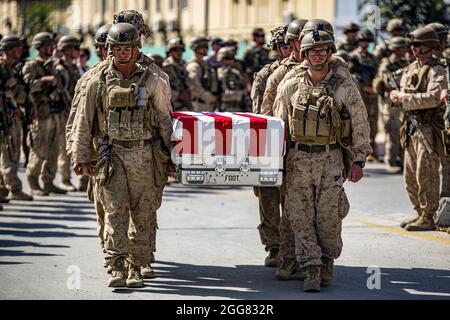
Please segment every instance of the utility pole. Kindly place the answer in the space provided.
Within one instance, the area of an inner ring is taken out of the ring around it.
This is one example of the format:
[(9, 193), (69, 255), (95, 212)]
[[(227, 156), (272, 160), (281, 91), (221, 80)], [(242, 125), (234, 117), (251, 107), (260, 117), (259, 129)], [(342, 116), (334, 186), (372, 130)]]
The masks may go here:
[(209, 0), (205, 0), (205, 13), (204, 30), (204, 36), (207, 37), (208, 37), (209, 29)]
[(26, 35), (27, 23), (27, 15), (26, 17), (27, 5), (26, 0), (21, 0), (21, 4), (22, 20), (22, 34), (25, 35)]
[(180, 38), (182, 38), (182, 34), (181, 30), (182, 26), (182, 11), (181, 0), (177, 0), (177, 13), (178, 29), (177, 31), (179, 39)]

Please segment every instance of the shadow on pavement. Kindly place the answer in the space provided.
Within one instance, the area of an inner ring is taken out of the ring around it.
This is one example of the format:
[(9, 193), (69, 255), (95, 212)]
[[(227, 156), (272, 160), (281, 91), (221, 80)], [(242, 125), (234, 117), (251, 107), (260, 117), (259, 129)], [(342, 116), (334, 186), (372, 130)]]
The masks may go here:
[(26, 252), (22, 250), (6, 250), (0, 249), (0, 257), (8, 257), (27, 256), (64, 256), (59, 254), (43, 253), (36, 253)]
[(26, 215), (18, 214), (10, 215), (6, 215), (2, 213), (0, 217), (17, 218), (31, 219), (38, 220), (44, 220), (65, 221), (77, 221), (81, 222), (86, 221), (96, 221), (96, 218), (92, 217), (86, 217), (70, 216), (66, 215), (60, 216), (48, 216), (38, 215), (40, 216), (34, 215)]
[(57, 229), (78, 230), (90, 230), (93, 228), (85, 227), (68, 227), (65, 225), (59, 224), (37, 223), (14, 223), (0, 222), (0, 228), (5, 228), (9, 229), (13, 228), (18, 229)]
[(44, 238), (55, 237), (75, 237), (94, 238), (98, 238), (98, 236), (94, 235), (82, 235), (74, 233), (69, 232), (49, 231), (29, 231), (7, 230), (0, 230), (0, 235), (10, 235), (18, 237), (25, 237), (25, 238), (29, 237), (33, 238), (40, 237)]
[(50, 248), (69, 248), (69, 246), (61, 245), (50, 245), (27, 241), (7, 240), (0, 239), (0, 247), (29, 247)]
[(302, 283), (296, 274), (288, 281), (280, 281), (275, 279), (273, 275), (275, 269), (254, 265), (238, 265), (234, 267), (227, 267), (185, 264), (166, 262), (160, 262), (155, 265), (155, 272), (158, 278), (145, 281), (146, 287), (139, 289), (118, 289), (113, 292), (120, 294), (129, 294), (135, 292), (146, 292), (158, 294), (173, 295), (193, 297), (206, 297), (218, 299), (288, 299), (345, 299), (450, 299), (450, 270), (439, 270), (418, 268), (410, 269), (388, 268), (381, 268), (380, 289), (369, 290), (367, 285), (368, 279), (372, 274), (367, 274), (367, 267), (335, 266), (335, 280), (332, 286), (322, 289), (321, 294), (312, 294), (304, 293), (302, 289)]

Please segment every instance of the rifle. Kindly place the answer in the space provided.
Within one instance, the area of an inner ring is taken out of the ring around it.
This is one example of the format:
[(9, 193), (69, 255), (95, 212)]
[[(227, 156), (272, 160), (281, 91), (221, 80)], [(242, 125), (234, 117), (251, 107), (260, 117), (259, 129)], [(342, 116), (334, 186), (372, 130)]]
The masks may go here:
[(55, 87), (55, 91), (50, 94), (50, 97), (52, 101), (52, 109), (57, 112), (65, 111), (69, 111), (71, 105), (71, 101), (67, 95), (67, 92), (64, 86), (65, 80), (61, 73), (52, 66), (53, 61), (50, 57), (44, 64), (44, 68), (47, 73), (56, 77), (57, 83)]
[(13, 144), (12, 143), (12, 139), (10, 131), (11, 125), (12, 127), (12, 122), (9, 116), (9, 109), (6, 102), (6, 98), (5, 93), (4, 91), (0, 91), (0, 112), (1, 116), (0, 123), (0, 138), (5, 140), (5, 144), (7, 148), (9, 157), (11, 159), (13, 159), (12, 148)]
[[(418, 117), (417, 113), (412, 110), (407, 111), (403, 111), (408, 118), (411, 124), (411, 125), (407, 127), (408, 132), (408, 136), (412, 136), (416, 131), (419, 141), (423, 143), (428, 153), (432, 154), (433, 149), (424, 135), (423, 135), (421, 122), (416, 118)], [(388, 73), (388, 79), (391, 78), (389, 84), (396, 90), (401, 90), (394, 78), (394, 75), (402, 72), (402, 68), (392, 73)]]

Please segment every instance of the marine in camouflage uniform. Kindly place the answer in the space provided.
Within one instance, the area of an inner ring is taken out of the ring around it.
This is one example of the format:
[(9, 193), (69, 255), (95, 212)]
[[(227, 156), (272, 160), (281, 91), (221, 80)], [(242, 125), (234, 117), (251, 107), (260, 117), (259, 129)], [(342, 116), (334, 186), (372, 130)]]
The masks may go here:
[[(445, 54), (445, 49), (448, 45), (447, 38), (448, 38), (449, 30), (447, 27), (440, 23), (432, 23), (427, 25), (437, 33), (440, 43), (438, 50), (435, 50), (434, 56), (439, 60), (446, 70), (447, 74), (447, 82), (450, 86), (449, 78), (450, 66), (450, 54)], [(442, 176), (440, 194), (440, 198), (446, 197), (450, 197), (450, 156), (446, 155), (440, 155), (441, 171)], [(448, 86), (443, 88), (443, 92), (446, 88), (448, 91)], [(447, 135), (447, 139), (449, 139)], [(448, 106), (448, 100), (447, 103)], [(448, 119), (448, 113), (447, 116)]]
[[(79, 57), (80, 51), (80, 41), (76, 36), (68, 35), (60, 38), (57, 45), (57, 50), (62, 53), (62, 58), (54, 61), (53, 66), (58, 76), (58, 81), (63, 82), (60, 84), (64, 89), (69, 105), (64, 105), (61, 111), (56, 116), (57, 124), (58, 150), (53, 150), (50, 152), (58, 152), (58, 170), (61, 176), (61, 185), (64, 190), (69, 191), (75, 191), (76, 189), (71, 182), (71, 173), (70, 160), (66, 148), (66, 138), (65, 136), (66, 126), (77, 82), (81, 78), (79, 71), (74, 62)], [(56, 172), (56, 168), (50, 168), (50, 174), (54, 176)]]
[(246, 85), (244, 76), (235, 66), (235, 51), (231, 48), (227, 47), (225, 48), (221, 48), (218, 53), (218, 60), (222, 66), (218, 68), (218, 78), (221, 94), (221, 104), (219, 108), (220, 112), (239, 112), (243, 111), (244, 105), (243, 106), (246, 89)]
[(183, 52), (185, 51), (185, 46), (181, 38), (173, 38), (168, 41), (167, 46), (167, 57), (163, 63), (163, 70), (169, 77), (172, 94), (172, 106), (175, 111), (192, 111), (191, 96), (187, 81), (187, 73), (184, 62), (182, 59)]
[(345, 38), (338, 42), (336, 45), (337, 50), (343, 50), (349, 53), (355, 50), (358, 46), (358, 42), (356, 38), (357, 34), (357, 33), (360, 29), (359, 25), (352, 21), (350, 21), (345, 24), (343, 28), (343, 32), (345, 36)]
[(435, 31), (428, 27), (415, 29), (410, 35), (413, 52), (417, 59), (405, 69), (400, 82), (400, 91), (395, 90), (390, 93), (390, 98), (393, 103), (400, 105), (406, 115), (401, 134), (403, 146), (405, 150), (404, 175), (406, 190), (416, 213), (413, 218), (403, 222), (401, 226), (410, 231), (420, 231), (435, 230), (433, 216), (438, 208), (439, 202), (439, 154), (443, 154), (441, 136), (441, 131), (444, 127), (443, 111), (439, 104), (442, 90), (447, 85), (446, 78), (446, 71), (439, 61), (433, 57), (433, 50), (439, 47), (439, 40)]
[(404, 37), (393, 37), (389, 43), (389, 49), (392, 53), (390, 56), (383, 59), (379, 67), (377, 75), (373, 81), (373, 89), (378, 95), (379, 106), (385, 133), (385, 162), (387, 165), (387, 171), (391, 173), (398, 173), (402, 171), (403, 165), (404, 151), (401, 146), (400, 141), (400, 130), (401, 120), (400, 122), (401, 109), (397, 107), (393, 106), (389, 98), (389, 93), (399, 87), (402, 69), (410, 63), (405, 56), (409, 46), (409, 40)]
[(389, 33), (389, 37), (387, 39), (383, 39), (383, 42), (379, 45), (377, 47), (373, 52), (376, 58), (380, 61), (384, 58), (388, 57), (393, 53), (389, 48), (389, 42), (391, 38), (400, 36), (403, 37), (406, 35), (406, 27), (403, 20), (399, 18), (394, 18), (389, 20), (386, 27), (386, 31)]
[(190, 48), (194, 51), (195, 55), (192, 60), (187, 63), (186, 68), (188, 76), (188, 83), (191, 94), (192, 100), (193, 111), (199, 112), (204, 111), (216, 111), (219, 94), (219, 88), (216, 70), (209, 65), (204, 59), (208, 51), (208, 39), (204, 37), (196, 37), (191, 40)]
[[(286, 167), (286, 198), (283, 216), (289, 220), (295, 241), (295, 254), (300, 267), (305, 268), (306, 272), (303, 288), (305, 292), (319, 292), (321, 286), (328, 286), (332, 283), (334, 260), (340, 256), (342, 249), (342, 221), (349, 212), (349, 204), (343, 186), (345, 178), (353, 182), (358, 182), (362, 178), (365, 158), (371, 151), (369, 140), (369, 127), (366, 110), (358, 89), (354, 82), (341, 76), (328, 67), (329, 60), (335, 49), (332, 36), (323, 31), (316, 30), (303, 37), (301, 45), (301, 55), (308, 60), (308, 69), (289, 80), (280, 89), (274, 109), (274, 115), (282, 119), (287, 123), (288, 149)], [(284, 228), (281, 232), (283, 237)]]
[[(32, 44), (39, 52), (38, 56), (32, 60), (26, 62), (23, 68), (24, 81), (28, 84), (30, 91), (31, 114), (32, 120), (30, 126), (29, 136), (30, 154), (26, 172), (28, 182), (32, 195), (47, 195), (50, 193), (65, 194), (65, 191), (58, 188), (53, 184), (54, 175), (51, 174), (50, 168), (56, 168), (57, 164), (57, 152), (50, 152), (58, 149), (57, 122), (57, 114), (60, 110), (58, 104), (61, 100), (61, 96), (57, 89), (58, 82), (55, 71), (50, 59), (52, 54), (54, 45), (53, 40), (53, 36), (49, 33), (43, 32), (35, 35), (33, 39)], [(38, 181), (40, 174), (44, 183), (44, 187), (42, 190)]]
[[(258, 198), (259, 206), (260, 223), (258, 229), (261, 241), (265, 247), (265, 251), (269, 253), (263, 264), (268, 267), (276, 267), (280, 240), (279, 230), (280, 220), (280, 206), (282, 203), (280, 188), (272, 187), (266, 187), (262, 188), (256, 187), (254, 189), (255, 194)], [(289, 26), (281, 26), (270, 31), (272, 35), (270, 43), (272, 51), (278, 51), (280, 59), (263, 67), (255, 76), (251, 91), (251, 95), (253, 108), (253, 113), (261, 114), (261, 106), (268, 79), (280, 65), (281, 60), (289, 57), (292, 53), (292, 42), (285, 38), (289, 30)], [(291, 24), (290, 32), (294, 31)]]
[(30, 196), (22, 191), (22, 183), (18, 176), (18, 170), (20, 155), (22, 120), (23, 116), (19, 107), (25, 103), (26, 97), (26, 88), (21, 73), (21, 69), (22, 65), (20, 60), (22, 49), (22, 42), (18, 36), (12, 35), (7, 35), (0, 42), (0, 48), (4, 55), (0, 59), (0, 89), (3, 93), (0, 97), (3, 101), (1, 102), (5, 116), (1, 118), (7, 121), (2, 121), (2, 131), (5, 130), (0, 138), (0, 170), (5, 187), (8, 193), (7, 200), (23, 200), (30, 201), (34, 199)]
[[(105, 58), (105, 60), (99, 63), (89, 70), (85, 80), (79, 81), (80, 86), (76, 88), (75, 94), (71, 110), (72, 118), (70, 115), (68, 121), (67, 130), (74, 131), (77, 121), (75, 117), (77, 110), (78, 101), (84, 96), (87, 82), (89, 78), (106, 69), (109, 65), (111, 61), (111, 57)], [(114, 16), (113, 23), (125, 22), (131, 24), (136, 27), (140, 36), (151, 37), (151, 32), (148, 26), (146, 25), (142, 15), (134, 10), (125, 10)], [(150, 250), (148, 265), (142, 271), (142, 275), (146, 278), (153, 278), (154, 274), (150, 264), (155, 261), (154, 254), (156, 250), (156, 242), (157, 218), (156, 214), (151, 214), (150, 226), (151, 226), (149, 250)], [(148, 57), (138, 50), (135, 50), (135, 59), (137, 63), (144, 67), (148, 67), (153, 72), (163, 79), (169, 92), (169, 76), (159, 68), (150, 57)], [(111, 26), (106, 25), (104, 30), (98, 30), (97, 35), (102, 38), (98, 42), (99, 51), (104, 55), (107, 51), (107, 45), (104, 50), (102, 47), (106, 40), (107, 32)], [(163, 190), (164, 184), (158, 186), (159, 190), (158, 195), (153, 203), (152, 210), (156, 211), (161, 204)], [(97, 201), (95, 201), (96, 205), (98, 218), (101, 218), (102, 205)], [(161, 158), (156, 157), (161, 163), (161, 167), (165, 167), (165, 161)], [(166, 105), (169, 111), (172, 111), (172, 105)], [(100, 233), (103, 227), (99, 225)], [(93, 159), (97, 158), (94, 152)], [(92, 189), (96, 188), (95, 183)], [(160, 153), (155, 152), (155, 156)], [(111, 272), (110, 267), (107, 272)], [(91, 198), (95, 198), (93, 195)]]
[(369, 117), (370, 129), (370, 135), (371, 145), (373, 152), (367, 159), (369, 161), (377, 161), (378, 158), (375, 139), (378, 132), (378, 114), (379, 116), (377, 96), (372, 87), (372, 82), (377, 73), (378, 61), (376, 57), (368, 51), (369, 43), (374, 41), (374, 36), (372, 32), (366, 29), (367, 30), (359, 30), (357, 37), (359, 47), (350, 53), (352, 66), (351, 71), (359, 88)]
[(259, 114), (261, 111), (261, 106), (263, 99), (264, 92), (266, 88), (268, 77), (280, 66), (280, 62), (284, 59), (290, 56), (292, 52), (292, 44), (285, 44), (285, 38), (287, 30), (287, 26), (281, 26), (271, 30), (271, 39), (270, 44), (272, 51), (279, 51), (279, 59), (271, 63), (266, 64), (259, 72), (255, 74), (251, 92), (252, 108), (253, 113)]
[[(66, 126), (66, 148), (69, 158), (71, 158), (72, 146), (72, 134), (77, 123), (77, 119), (75, 119), (79, 102), (82, 96), (80, 92), (84, 91), (88, 82), (92, 75), (98, 72), (99, 68), (95, 68), (103, 61), (107, 59), (108, 55), (108, 51), (106, 47), (106, 43), (107, 35), (112, 24), (108, 24), (99, 28), (96, 33), (94, 39), (95, 43), (94, 43), (96, 52), (100, 59), (100, 62), (96, 64), (93, 68), (88, 69), (82, 76), (76, 85), (74, 95), (70, 112)], [(94, 180), (89, 177), (89, 181), (87, 186), (88, 196), (90, 200), (94, 202), (97, 219), (97, 232), (100, 239), (101, 248), (104, 250), (104, 219), (105, 215), (103, 207), (99, 199), (94, 196), (96, 195)], [(82, 182), (87, 176), (79, 176), (79, 185), (78, 190), (82, 189), (84, 182)], [(91, 160), (95, 161), (97, 155), (93, 154), (91, 156)], [(105, 63), (103, 68), (107, 68), (107, 64)]]
[(261, 105), (261, 113), (265, 115), (272, 115), (272, 110), (278, 86), (284, 77), (290, 70), (301, 62), (300, 51), (300, 40), (302, 31), (304, 27), (309, 21), (302, 19), (297, 19), (289, 23), (285, 38), (285, 43), (288, 43), (292, 45), (293, 51), (290, 56), (284, 59), (280, 63), (280, 67), (272, 73), (268, 79), (266, 88), (264, 92), (263, 101)]
[(261, 28), (255, 28), (252, 33), (254, 43), (253, 47), (247, 49), (244, 53), (243, 60), (246, 72), (249, 80), (250, 80), (249, 85), (250, 89), (253, 82), (254, 74), (260, 71), (262, 67), (271, 62), (269, 55), (269, 50), (265, 46), (265, 31)]
[[(110, 60), (107, 68), (91, 78), (86, 88), (86, 93), (78, 105), (79, 115), (76, 129), (73, 133), (72, 156), (77, 174), (93, 175), (97, 186), (98, 196), (105, 210), (105, 245), (107, 262), (113, 269), (108, 285), (112, 287), (143, 287), (141, 268), (148, 264), (152, 215), (156, 212), (154, 202), (158, 200), (159, 184), (165, 175), (155, 169), (154, 147), (158, 147), (169, 156), (171, 145), (172, 124), (170, 114), (170, 92), (165, 81), (149, 69), (133, 62), (134, 52), (127, 55), (120, 52), (122, 47), (131, 46), (136, 52), (140, 43), (140, 37), (135, 27), (127, 23), (117, 23), (111, 27), (107, 41), (111, 46), (114, 57)], [(91, 144), (92, 138), (99, 157), (94, 170), (91, 165)], [(123, 130), (131, 127), (135, 130)], [(123, 96), (129, 97), (124, 101)]]

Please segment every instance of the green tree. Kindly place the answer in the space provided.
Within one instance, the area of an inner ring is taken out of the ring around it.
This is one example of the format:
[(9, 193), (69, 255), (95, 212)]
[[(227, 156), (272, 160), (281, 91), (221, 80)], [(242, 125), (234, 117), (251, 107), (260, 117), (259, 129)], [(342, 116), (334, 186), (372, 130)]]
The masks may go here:
[(41, 3), (34, 3), (26, 7), (26, 18), (27, 28), (29, 32), (30, 37), (33, 37), (36, 33), (45, 31), (50, 32), (51, 30), (50, 14), (54, 9), (52, 5)]
[[(381, 26), (384, 30), (388, 21), (393, 18), (402, 18), (408, 28), (413, 29), (427, 24), (433, 22), (438, 21), (444, 24), (448, 24), (450, 15), (450, 6), (446, 2), (446, 0), (418, 0), (414, 1), (410, 0), (363, 0), (361, 6), (369, 5), (379, 5), (381, 13)], [(363, 18), (367, 21), (368, 16)]]

